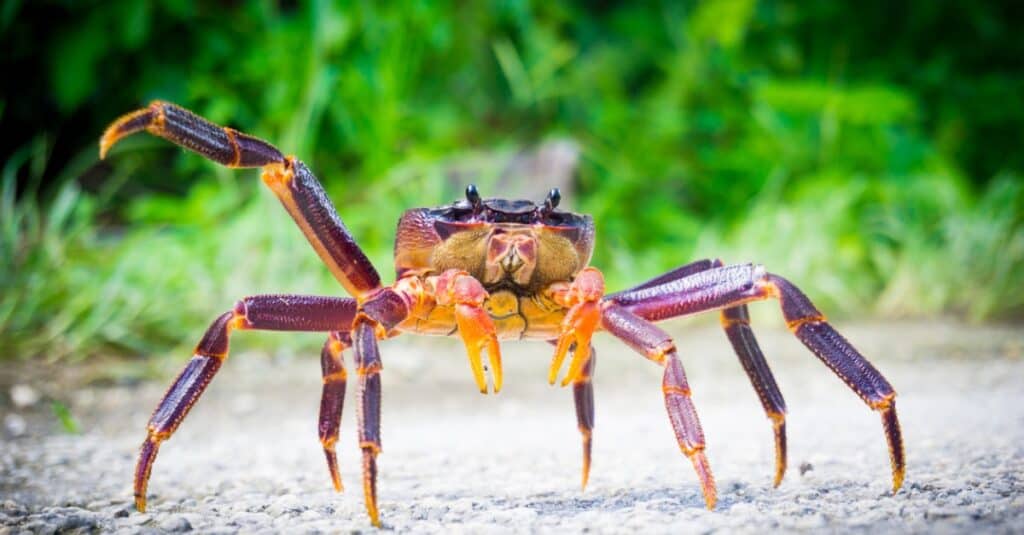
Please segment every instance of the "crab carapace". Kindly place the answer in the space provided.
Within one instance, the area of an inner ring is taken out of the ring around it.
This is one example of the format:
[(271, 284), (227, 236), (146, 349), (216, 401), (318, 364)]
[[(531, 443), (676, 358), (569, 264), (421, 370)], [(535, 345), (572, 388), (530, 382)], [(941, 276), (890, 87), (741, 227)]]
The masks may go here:
[(716, 487), (706, 455), (704, 438), (674, 340), (655, 321), (718, 310), (724, 330), (753, 385), (773, 428), (775, 443), (774, 485), (781, 483), (786, 467), (785, 402), (751, 330), (745, 303), (772, 298), (778, 300), (789, 330), (881, 417), (890, 456), (893, 492), (901, 487), (905, 471), (904, 449), (891, 385), (824, 317), (797, 287), (756, 264), (725, 265), (716, 259), (690, 263), (629, 289), (606, 295), (602, 273), (589, 265), (595, 235), (592, 217), (559, 210), (560, 193), (554, 188), (542, 202), (482, 198), (474, 185), (467, 186), (465, 199), (443, 207), (410, 209), (400, 219), (395, 246), (396, 282), (386, 286), (337, 213), (316, 177), (305, 164), (257, 138), (213, 123), (174, 104), (158, 101), (114, 121), (100, 139), (100, 157), (122, 137), (144, 130), (226, 166), (262, 168), (262, 180), (275, 193), (322, 260), (351, 297), (260, 295), (243, 298), (213, 321), (185, 367), (159, 403), (150, 420), (134, 475), (135, 503), (140, 511), (145, 509), (147, 484), (160, 444), (169, 439), (225, 361), (232, 330), (315, 331), (329, 333), (321, 354), (323, 387), (318, 429), (331, 478), (337, 491), (342, 489), (335, 452), (347, 379), (342, 353), (351, 347), (357, 374), (358, 431), (365, 505), (372, 524), (380, 526), (376, 482), (380, 438), (381, 360), (377, 342), (402, 333), (457, 336), (464, 341), (475, 383), (481, 394), (502, 389), (502, 372), (499, 339), (538, 339), (555, 345), (548, 381), (554, 384), (567, 356), (572, 355), (561, 386), (572, 385), (578, 424), (583, 440), (582, 485), (588, 481), (594, 414), (592, 375), (596, 358), (590, 340), (595, 331), (605, 330), (663, 369), (662, 389), (670, 423), (681, 449), (694, 465), (707, 508), (716, 506)]

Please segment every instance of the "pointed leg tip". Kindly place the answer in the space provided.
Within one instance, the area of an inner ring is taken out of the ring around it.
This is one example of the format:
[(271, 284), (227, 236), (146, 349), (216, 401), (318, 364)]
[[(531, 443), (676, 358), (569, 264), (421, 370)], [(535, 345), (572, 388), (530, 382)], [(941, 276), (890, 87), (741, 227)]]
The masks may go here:
[(894, 494), (898, 493), (903, 484), (904, 478), (904, 473), (902, 470), (897, 473), (894, 473), (893, 477), (893, 481), (892, 492)]
[(135, 496), (135, 505), (137, 512), (144, 513), (146, 509), (146, 498), (143, 496)]
[(786, 469), (786, 465), (783, 461), (781, 464), (777, 464), (775, 473), (773, 481), (773, 487), (778, 488), (781, 484), (784, 478)]
[(692, 463), (697, 473), (701, 486), (701, 490), (708, 510), (713, 510), (717, 502), (717, 492), (714, 478), (707, 459), (702, 449), (692, 452), (691, 459)]
[(114, 126), (112, 126), (105, 131), (100, 140), (99, 145), (99, 159), (101, 160), (105, 159), (110, 149), (120, 138)]

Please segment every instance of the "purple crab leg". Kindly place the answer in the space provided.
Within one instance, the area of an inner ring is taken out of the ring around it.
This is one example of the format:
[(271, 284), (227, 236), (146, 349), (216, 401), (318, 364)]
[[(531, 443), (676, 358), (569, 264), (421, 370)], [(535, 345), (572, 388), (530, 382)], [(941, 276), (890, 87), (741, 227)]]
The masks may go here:
[(286, 157), (273, 145), (249, 135), (213, 123), (177, 105), (155, 100), (147, 107), (122, 116), (108, 127), (100, 140), (100, 158), (104, 157), (112, 146), (124, 137), (144, 130), (228, 167), (263, 167), (262, 179), (274, 192), (331, 272), (351, 295), (362, 298), (381, 287), (379, 275), (343, 223), (320, 183), (306, 165), (292, 157)]
[[(785, 473), (787, 461), (785, 415), (786, 411), (785, 402), (769, 367), (750, 327), (747, 304), (726, 308), (721, 311), (721, 323), (730, 342), (757, 394), (772, 425), (775, 444), (775, 463), (774, 486), (778, 487)], [(723, 266), (721, 260), (709, 260), (705, 259), (690, 263), (654, 278), (626, 291), (630, 292), (664, 284), (696, 273)], [(617, 294), (607, 296), (614, 300)]]
[(585, 489), (588, 482), (591, 463), (592, 435), (595, 420), (594, 415), (594, 397), (592, 379), (596, 363), (596, 353), (591, 345), (589, 357), (581, 372), (573, 381), (573, 395), (578, 427), (582, 437), (582, 448), (583, 456), (581, 489)]
[(707, 508), (713, 509), (717, 500), (715, 482), (705, 452), (705, 438), (691, 396), (691, 391), (682, 365), (678, 358), (675, 344), (668, 334), (650, 322), (634, 314), (613, 302), (605, 302), (602, 313), (602, 327), (644, 356), (664, 367), (662, 389), (666, 407), (672, 427), (681, 450), (691, 461), (699, 479)]
[(733, 307), (753, 301), (774, 298), (779, 300), (786, 323), (796, 337), (838, 376), (871, 408), (880, 413), (887, 442), (892, 470), (893, 493), (901, 487), (905, 474), (904, 448), (895, 405), (895, 391), (881, 373), (829, 324), (826, 319), (800, 290), (783, 278), (766, 272), (763, 267), (747, 264), (714, 268), (657, 285), (615, 294), (610, 301), (647, 320), (655, 321), (712, 310)]
[(784, 476), (787, 464), (787, 448), (785, 419), (786, 409), (785, 402), (770, 369), (750, 327), (747, 305), (741, 305), (724, 309), (721, 313), (721, 322), (728, 338), (735, 351), (759, 398), (769, 419), (772, 423), (775, 443), (775, 470), (773, 486), (778, 487)]
[(357, 412), (359, 445), (362, 451), (362, 464), (365, 505), (372, 524), (377, 527), (381, 527), (377, 503), (377, 468), (376, 457), (381, 451), (380, 417), (381, 401), (381, 382), (380, 373), (382, 366), (375, 330), (375, 323), (361, 315), (355, 324), (352, 335), (358, 378), (358, 401)]
[(350, 333), (342, 331), (335, 331), (330, 334), (322, 349), (321, 358), (322, 379), (323, 383), (318, 423), (319, 437), (324, 451), (329, 472), (336, 491), (342, 491), (343, 487), (338, 467), (335, 447), (338, 437), (347, 380), (347, 375), (343, 358), (343, 351), (352, 345)]
[(148, 424), (147, 435), (140, 452), (134, 478), (135, 501), (138, 511), (145, 511), (147, 483), (161, 443), (169, 439), (205, 390), (228, 355), (230, 334), (232, 330), (317, 331), (326, 332), (351, 323), (356, 313), (356, 300), (349, 298), (342, 298), (290, 295), (259, 295), (245, 298), (237, 302), (234, 308), (215, 319), (197, 346), (191, 359), (160, 401)]

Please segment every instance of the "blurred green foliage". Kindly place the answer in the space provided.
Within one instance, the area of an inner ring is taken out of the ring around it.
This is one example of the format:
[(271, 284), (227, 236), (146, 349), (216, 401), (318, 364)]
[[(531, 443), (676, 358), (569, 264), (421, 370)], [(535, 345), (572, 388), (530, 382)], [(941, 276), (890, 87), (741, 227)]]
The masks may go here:
[[(0, 98), (4, 162), (0, 220), (0, 356), (82, 356), (109, 351), (149, 354), (194, 341), (209, 319), (243, 295), (266, 292), (340, 293), (337, 286), (253, 171), (229, 171), (143, 135), (123, 142), (106, 162), (96, 163), (96, 139), (114, 117), (156, 98), (178, 102), (215, 121), (264, 137), (306, 161), (321, 177), (347, 223), (383, 273), (389, 270), (394, 223), (404, 208), (445, 203), (461, 194), (450, 169), (459, 158), (526, 146), (554, 136), (575, 138), (584, 150), (572, 207), (595, 214), (599, 235), (594, 263), (606, 270), (613, 290), (702, 256), (761, 262), (797, 282), (828, 312), (889, 316), (957, 314), (974, 320), (1019, 317), (1024, 310), (1024, 151), (1024, 80), (1020, 6), (1014, 2), (798, 2), (794, 0), (723, 0), (647, 3), (412, 2), (390, 5), (367, 2), (219, 2), (114, 0), (105, 2), (4, 2), (0, 17), (5, 77)], [(486, 195), (489, 177), (476, 177)]]

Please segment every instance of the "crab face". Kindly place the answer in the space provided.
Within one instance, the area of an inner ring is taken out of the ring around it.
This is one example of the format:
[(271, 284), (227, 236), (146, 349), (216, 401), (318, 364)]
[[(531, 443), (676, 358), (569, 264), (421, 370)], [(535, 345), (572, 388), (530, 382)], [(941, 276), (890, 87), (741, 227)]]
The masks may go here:
[(399, 278), (409, 273), (434, 274), (450, 269), (465, 271), (482, 282), (489, 289), (508, 289), (520, 294), (531, 293), (553, 282), (571, 280), (589, 261), (592, 252), (594, 231), (592, 217), (556, 210), (560, 197), (557, 189), (552, 190), (541, 205), (528, 200), (481, 199), (475, 187), (471, 185), (466, 189), (466, 198), (449, 205), (431, 209), (421, 208), (407, 211), (399, 222), (395, 251), (396, 268)]

